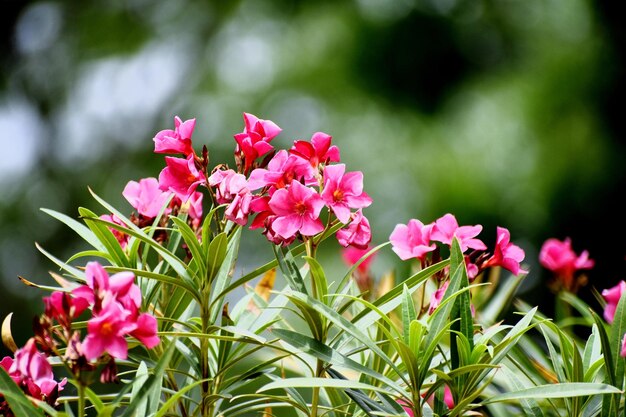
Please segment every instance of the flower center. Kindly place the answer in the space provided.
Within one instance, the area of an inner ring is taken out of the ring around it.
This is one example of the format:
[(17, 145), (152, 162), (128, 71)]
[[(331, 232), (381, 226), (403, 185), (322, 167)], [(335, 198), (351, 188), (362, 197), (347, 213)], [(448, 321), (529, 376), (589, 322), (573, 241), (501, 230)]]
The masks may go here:
[(294, 205), (294, 211), (301, 216), (305, 214), (306, 210), (306, 206), (303, 202), (299, 202)]
[(333, 198), (335, 202), (338, 202), (343, 200), (344, 194), (342, 190), (338, 189), (336, 189), (333, 193)]

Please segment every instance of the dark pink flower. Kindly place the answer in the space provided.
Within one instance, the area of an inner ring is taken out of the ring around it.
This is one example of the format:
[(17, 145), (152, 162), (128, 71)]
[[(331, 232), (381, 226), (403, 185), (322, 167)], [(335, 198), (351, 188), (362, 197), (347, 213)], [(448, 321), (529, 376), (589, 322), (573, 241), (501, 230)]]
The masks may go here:
[(273, 150), (273, 146), (269, 142), (283, 130), (271, 121), (260, 119), (253, 115), (245, 112), (243, 115), (245, 127), (243, 132), (234, 135), (237, 145), (235, 153), (241, 154), (245, 162), (244, 171), (247, 173), (256, 159), (257, 158), (264, 155)]
[(480, 240), (475, 238), (482, 230), (482, 225), (468, 226), (459, 226), (457, 221), (454, 215), (449, 213), (436, 220), (430, 236), (431, 240), (438, 241), (450, 246), (454, 237), (456, 237), (463, 253), (469, 248), (479, 250), (483, 250), (487, 249), (486, 245)]
[(345, 164), (338, 164), (336, 165), (329, 165), (324, 167), (323, 175), (324, 187), (321, 196), (325, 203), (334, 213), (339, 221), (345, 224), (350, 220), (350, 209), (358, 209), (367, 207), (372, 203), (372, 199), (363, 191), (363, 173), (359, 171), (345, 173)]
[(362, 210), (360, 209), (352, 215), (352, 220), (348, 226), (337, 231), (336, 236), (339, 244), (345, 247), (350, 245), (362, 249), (366, 248), (370, 243), (372, 238), (370, 225), (368, 219), (362, 215)]
[(484, 264), (484, 267), (500, 266), (508, 270), (517, 276), (521, 273), (525, 273), (529, 272), (520, 268), (520, 262), (522, 262), (525, 256), (524, 251), (518, 246), (510, 242), (510, 233), (507, 228), (497, 227), (497, 240), (493, 256)]
[(545, 241), (540, 252), (539, 258), (541, 265), (563, 278), (567, 282), (571, 281), (575, 272), (582, 269), (591, 269), (594, 265), (594, 261), (590, 259), (588, 251), (584, 251), (578, 257), (572, 248), (571, 241), (568, 237), (563, 241), (553, 238), (551, 238)]
[(103, 307), (98, 314), (88, 321), (87, 326), (87, 330), (88, 334), (82, 345), (84, 355), (88, 360), (92, 360), (96, 359), (106, 352), (112, 357), (120, 359), (126, 359), (128, 347), (126, 342), (125, 335), (137, 329), (137, 324), (132, 321), (130, 312), (122, 308), (120, 304), (116, 302), (107, 302)]
[(392, 250), (403, 260), (414, 258), (424, 260), (428, 253), (436, 249), (436, 245), (430, 243), (430, 235), (434, 224), (425, 225), (420, 221), (416, 219), (411, 219), (407, 225), (401, 224), (396, 225), (389, 238), (392, 244)]
[(605, 299), (607, 303), (604, 310), (604, 316), (605, 320), (609, 323), (613, 322), (616, 309), (620, 299), (622, 295), (626, 289), (626, 281), (620, 281), (617, 285), (611, 288), (603, 290), (602, 293), (603, 298)]
[[(121, 249), (125, 249), (128, 243), (130, 236), (112, 227), (107, 228), (110, 230), (120, 245)], [(100, 215), (100, 219), (122, 226), (127, 227), (122, 220), (118, 218), (115, 214), (110, 214), (108, 215)]]
[[(129, 181), (123, 191), (122, 194), (131, 205), (136, 209), (139, 214), (148, 218), (155, 218), (171, 196), (170, 191), (162, 191), (159, 187), (159, 181), (155, 178), (145, 178), (138, 181)], [(170, 210), (167, 207), (163, 213), (168, 214)]]
[[(349, 246), (342, 250), (342, 258), (348, 266), (352, 266), (362, 258), (365, 254), (371, 250), (371, 247), (359, 248), (353, 246)], [(360, 263), (356, 270), (363, 275), (369, 274), (371, 264), (376, 257), (376, 253), (374, 253)]]
[(158, 327), (156, 318), (148, 313), (142, 313), (137, 317), (136, 322), (137, 328), (129, 334), (144, 344), (149, 350), (159, 344), (160, 339), (157, 334)]
[(134, 274), (130, 272), (120, 272), (113, 275), (109, 276), (105, 269), (97, 262), (89, 262), (85, 268), (85, 274), (87, 285), (80, 286), (72, 291), (72, 295), (76, 297), (85, 299), (90, 305), (94, 306), (94, 312), (98, 313), (105, 303), (113, 301), (119, 303), (134, 314), (141, 305), (141, 292), (138, 286), (134, 284)]
[(205, 176), (203, 172), (199, 171), (195, 165), (194, 155), (189, 155), (186, 159), (170, 157), (164, 157), (167, 165), (162, 171), (159, 176), (159, 188), (164, 191), (169, 191), (174, 192), (184, 203), (195, 192), (196, 188), (205, 181)]
[(269, 206), (270, 196), (254, 196), (250, 203), (250, 209), (252, 213), (257, 213), (250, 227), (251, 230), (266, 226), (266, 222), (269, 216), (274, 216), (274, 214)]
[(294, 236), (298, 232), (305, 236), (311, 236), (325, 230), (319, 218), (320, 212), (324, 206), (324, 202), (317, 192), (312, 189), (305, 186), (294, 180), (290, 187), (277, 190), (270, 199), (269, 204), (271, 209), (276, 216), (272, 223), (272, 228), (274, 232), (284, 239), (289, 239)]
[(406, 414), (410, 417), (414, 417), (414, 413), (412, 407), (408, 402), (403, 399), (400, 399), (396, 401), (400, 405), (401, 405)]
[(193, 119), (186, 120), (184, 123), (178, 116), (175, 116), (175, 130), (163, 130), (157, 133), (153, 140), (155, 144), (155, 153), (176, 154), (181, 153), (187, 156), (193, 153), (191, 138), (197, 120)]
[(309, 173), (309, 165), (302, 159), (289, 154), (284, 150), (279, 150), (269, 162), (266, 169), (262, 168), (254, 169), (250, 174), (248, 181), (249, 190), (256, 190), (263, 187), (269, 186), (269, 195), (271, 196), (276, 189), (284, 188), (289, 185), (294, 180), (298, 181), (303, 178), (306, 178)]
[(47, 297), (43, 297), (43, 301), (45, 306), (45, 315), (55, 319), (61, 323), (69, 323), (73, 319), (79, 316), (89, 305), (88, 301), (83, 298), (78, 298), (72, 297), (70, 293), (59, 291), (54, 291)]
[(339, 149), (335, 146), (331, 146), (332, 136), (329, 135), (322, 132), (315, 132), (309, 142), (301, 140), (295, 141), (293, 146), (289, 152), (309, 162), (310, 166), (316, 170), (320, 163), (336, 162), (340, 162), (340, 156)]

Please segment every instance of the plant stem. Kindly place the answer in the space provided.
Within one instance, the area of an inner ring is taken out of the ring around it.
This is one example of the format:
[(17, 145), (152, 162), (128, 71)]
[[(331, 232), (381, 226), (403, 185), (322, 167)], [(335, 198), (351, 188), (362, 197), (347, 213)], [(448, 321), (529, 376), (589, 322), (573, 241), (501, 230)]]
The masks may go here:
[(80, 417), (84, 417), (85, 413), (85, 387), (81, 381), (79, 379), (77, 388), (78, 392), (78, 405), (77, 416)]
[[(210, 381), (208, 380), (210, 371), (209, 366), (209, 340), (204, 337), (200, 339), (200, 359), (201, 377), (203, 381), (201, 385), (201, 395), (200, 404), (202, 417), (211, 417), (212, 411), (211, 407), (209, 406), (208, 397), (210, 394)], [(201, 309), (202, 333), (207, 335), (210, 324), (210, 314), (208, 296), (203, 301)]]
[[(311, 412), (310, 417), (317, 417), (318, 404), (319, 402), (320, 387), (314, 387), (312, 395)], [(316, 372), (315, 376), (320, 377), (324, 374), (324, 365), (323, 360), (317, 359), (316, 366)]]

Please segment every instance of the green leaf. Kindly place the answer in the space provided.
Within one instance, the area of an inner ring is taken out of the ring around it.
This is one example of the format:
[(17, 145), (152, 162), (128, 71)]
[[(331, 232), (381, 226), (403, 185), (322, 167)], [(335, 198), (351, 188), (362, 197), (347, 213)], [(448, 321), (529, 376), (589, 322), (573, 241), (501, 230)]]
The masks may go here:
[(192, 255), (192, 257), (200, 268), (199, 271), (199, 276), (206, 276), (206, 271), (207, 263), (201, 246), (195, 233), (189, 226), (185, 220), (178, 217), (171, 216), (170, 218), (177, 228)]
[[(213, 287), (211, 291), (209, 307), (211, 311), (210, 323), (215, 323), (222, 312), (222, 303), (224, 298), (227, 293), (224, 289), (230, 284), (232, 277), (232, 273), (239, 254), (239, 247), (241, 236), (241, 227), (237, 227), (236, 231), (232, 234), (225, 249), (226, 253), (224, 257), (222, 257), (221, 264), (213, 280)], [(210, 247), (219, 238), (220, 234), (212, 241)], [(215, 304), (219, 302), (219, 306)]]
[(16, 384), (8, 374), (3, 367), (0, 366), (0, 391), (8, 403), (15, 416), (20, 417), (43, 416), (42, 410), (36, 408), (20, 388)]
[[(129, 267), (130, 265), (127, 257), (120, 245), (120, 244), (108, 226), (115, 224), (102, 219), (100, 219), (94, 212), (82, 207), (78, 208), (79, 213), (87, 225), (94, 234), (105, 247), (107, 252), (111, 257), (115, 265)], [(98, 222), (93, 220), (98, 217)]]
[(77, 233), (81, 237), (98, 251), (105, 252), (106, 248), (92, 231), (87, 227), (76, 220), (64, 214), (45, 208), (41, 208), (42, 211), (65, 224)]
[(207, 284), (210, 285), (221, 266), (226, 255), (229, 242), (226, 233), (222, 232), (213, 238), (209, 245), (207, 255), (207, 263), (206, 267), (207, 273)]
[(617, 394), (622, 392), (617, 388), (610, 385), (598, 383), (562, 383), (543, 385), (533, 387), (511, 392), (495, 395), (484, 400), (481, 404), (486, 404), (494, 402), (510, 401), (523, 399), (556, 398), (564, 398), (584, 396), (608, 394)]
[(295, 261), (289, 250), (275, 244), (273, 247), (278, 264), (284, 278), (292, 290), (305, 294), (308, 294), (306, 286)]
[(402, 302), (402, 317), (403, 331), (404, 341), (406, 345), (410, 345), (410, 326), (413, 321), (416, 320), (417, 316), (413, 299), (406, 285), (403, 285)]
[(615, 312), (613, 323), (611, 324), (610, 341), (611, 351), (615, 368), (615, 386), (621, 389), (624, 385), (624, 374), (625, 370), (624, 363), (624, 359), (620, 356), (623, 338), (626, 333), (626, 292), (622, 293)]
[(275, 389), (281, 389), (299, 387), (316, 388), (314, 387), (325, 388), (352, 389), (374, 391), (381, 392), (390, 395), (394, 395), (393, 393), (383, 388), (374, 386), (367, 384), (354, 381), (339, 379), (320, 378), (308, 377), (297, 377), (293, 378), (290, 378), (278, 380), (270, 383), (260, 388), (257, 392), (263, 392)]
[(314, 287), (316, 291), (315, 298), (322, 301), (326, 303), (326, 296), (328, 293), (328, 284), (326, 276), (324, 271), (322, 267), (318, 261), (314, 258), (308, 256), (304, 256), (304, 258), (308, 264), (310, 269), (310, 273), (314, 284)]

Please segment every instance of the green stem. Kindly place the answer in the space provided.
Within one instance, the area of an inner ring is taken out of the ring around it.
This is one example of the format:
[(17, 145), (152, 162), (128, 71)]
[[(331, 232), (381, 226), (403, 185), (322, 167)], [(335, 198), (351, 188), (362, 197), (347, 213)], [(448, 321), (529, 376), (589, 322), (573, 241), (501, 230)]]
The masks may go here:
[[(212, 413), (212, 410), (209, 404), (208, 398), (210, 394), (210, 385), (209, 376), (210, 372), (209, 365), (209, 340), (206, 338), (200, 338), (200, 359), (201, 377), (203, 381), (201, 385), (201, 417), (211, 417)], [(205, 297), (206, 299), (201, 308), (202, 333), (207, 335), (210, 324), (210, 311), (208, 305), (208, 297)]]
[[(312, 395), (311, 412), (310, 417), (317, 417), (320, 391), (320, 387), (314, 387)], [(324, 372), (324, 362), (317, 358), (316, 372), (315, 377), (321, 377)]]
[(81, 381), (79, 379), (77, 388), (78, 392), (78, 405), (77, 416), (80, 417), (84, 417), (85, 413), (85, 387)]

